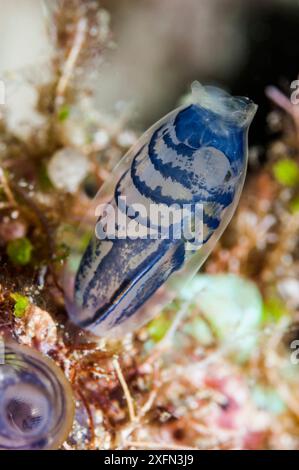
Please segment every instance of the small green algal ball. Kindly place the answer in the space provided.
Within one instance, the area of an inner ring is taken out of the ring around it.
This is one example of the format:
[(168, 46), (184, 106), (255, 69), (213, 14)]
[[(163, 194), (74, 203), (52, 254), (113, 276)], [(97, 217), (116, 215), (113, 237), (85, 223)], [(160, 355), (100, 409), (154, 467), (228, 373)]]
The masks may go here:
[(20, 318), (22, 318), (25, 314), (30, 304), (29, 298), (18, 293), (13, 293), (9, 295), (14, 301), (15, 302), (14, 309), (14, 313), (15, 317)]
[(273, 168), (273, 172), (276, 179), (279, 183), (285, 186), (292, 187), (296, 186), (299, 182), (299, 168), (296, 162), (289, 158), (284, 158), (274, 164)]
[(7, 254), (9, 258), (13, 264), (18, 265), (24, 266), (28, 264), (31, 260), (32, 253), (33, 247), (29, 239), (25, 237), (24, 238), (20, 238), (10, 241), (7, 246)]

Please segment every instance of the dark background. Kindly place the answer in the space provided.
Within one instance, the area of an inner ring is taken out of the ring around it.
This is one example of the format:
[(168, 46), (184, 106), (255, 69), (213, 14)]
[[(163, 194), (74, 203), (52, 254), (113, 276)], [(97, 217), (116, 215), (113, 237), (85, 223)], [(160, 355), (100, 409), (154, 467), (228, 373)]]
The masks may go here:
[(266, 122), (267, 115), (273, 106), (265, 95), (265, 87), (269, 85), (276, 85), (289, 96), (290, 84), (299, 75), (299, 11), (297, 7), (285, 6), (280, 5), (273, 6), (248, 8), (248, 14), (245, 24), (245, 34), (248, 39), (248, 57), (245, 64), (229, 85), (233, 94), (245, 94), (251, 97), (259, 106), (257, 114), (253, 122), (251, 132), (251, 142), (255, 144), (265, 144), (270, 137)]
[[(138, 116), (137, 125), (142, 131), (177, 105), (179, 97), (186, 93), (191, 82), (196, 79), (205, 84), (215, 84), (228, 89), (232, 94), (248, 96), (258, 104), (259, 108), (250, 131), (250, 144), (264, 146), (272, 136), (267, 126), (267, 115), (274, 106), (265, 95), (265, 86), (275, 85), (289, 97), (290, 91), (290, 83), (297, 78), (299, 71), (299, 3), (290, 0), (286, 2), (273, 0), (217, 0), (212, 0), (216, 5), (214, 13), (220, 23), (228, 21), (228, 17), (236, 11), (241, 12), (238, 21), (240, 41), (244, 46), (242, 57), (227, 73), (208, 72), (197, 59), (188, 63), (188, 56), (190, 45), (188, 41), (188, 23), (182, 31), (185, 36), (173, 52), (173, 56), (167, 58), (172, 75), (178, 74), (175, 85), (168, 88), (168, 76), (161, 86), (165, 90), (158, 99), (158, 104), (153, 102), (161, 84), (157, 77), (157, 89), (153, 92), (149, 103), (139, 106), (143, 110)], [(136, 28), (136, 42), (141, 40), (149, 27), (146, 18), (151, 7), (154, 11), (152, 23), (160, 16), (159, 7), (165, 0), (122, 0), (103, 0), (102, 4), (112, 13), (112, 26), (116, 40), (121, 49), (123, 40), (119, 32), (128, 18), (132, 18), (138, 8), (142, 13), (130, 24), (129, 29), (134, 29), (136, 23), (141, 23), (140, 29)], [(168, 22), (172, 22), (171, 28), (179, 35), (181, 30), (180, 17), (190, 6), (191, 0), (179, 2), (169, 0), (161, 11), (163, 16), (162, 27), (170, 28)], [(212, 56), (217, 45), (207, 39), (204, 43), (200, 38), (198, 47)], [(204, 16), (204, 11), (208, 3), (203, 0), (197, 0), (195, 7), (199, 20)], [(136, 69), (135, 76), (140, 72), (136, 63), (140, 62), (140, 58), (129, 57), (129, 68)], [(123, 79), (128, 90), (132, 82), (124, 73)], [(170, 13), (173, 9), (181, 10), (174, 20)], [(138, 91), (132, 86), (132, 95), (138, 99)], [(228, 56), (234, 52), (227, 48), (223, 52)], [(155, 24), (152, 24), (153, 34), (156, 35)], [(199, 21), (198, 30), (199, 38), (201, 25)], [(155, 81), (155, 75), (147, 79)], [(155, 54), (149, 60), (155, 61)]]

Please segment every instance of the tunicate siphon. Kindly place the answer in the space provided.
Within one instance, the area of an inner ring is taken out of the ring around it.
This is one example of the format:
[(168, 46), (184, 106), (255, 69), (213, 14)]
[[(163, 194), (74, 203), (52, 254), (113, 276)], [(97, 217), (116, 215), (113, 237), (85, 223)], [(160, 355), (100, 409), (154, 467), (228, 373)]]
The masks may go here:
[(63, 373), (53, 361), (34, 350), (25, 346), (10, 341), (0, 344), (4, 345), (0, 359), (0, 450), (46, 450), (59, 448), (67, 437), (72, 426), (74, 413), (74, 405), (71, 388)]
[(189, 103), (177, 108), (159, 121), (145, 133), (124, 157), (97, 195), (90, 209), (90, 216), (93, 221), (93, 233), (84, 255), (74, 248), (68, 262), (64, 277), (67, 307), (71, 318), (76, 324), (100, 336), (119, 336), (138, 327), (156, 313), (167, 302), (175, 297), (179, 288), (193, 276), (208, 256), (229, 222), (237, 205), (244, 182), (247, 164), (247, 133), (257, 107), (252, 101), (244, 97), (233, 97), (223, 91), (213, 87), (203, 87), (196, 81), (192, 86), (192, 97)]

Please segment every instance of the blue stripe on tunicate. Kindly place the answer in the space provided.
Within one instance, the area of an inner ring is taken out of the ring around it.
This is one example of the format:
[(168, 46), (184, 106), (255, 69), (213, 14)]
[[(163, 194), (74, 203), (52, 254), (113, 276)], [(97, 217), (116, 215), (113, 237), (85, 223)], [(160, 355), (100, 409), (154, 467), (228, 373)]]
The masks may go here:
[[(119, 288), (114, 294), (113, 298), (102, 299), (105, 303), (97, 311), (92, 318), (80, 323), (81, 326), (85, 326), (98, 320), (98, 316), (102, 314), (101, 321), (108, 316), (115, 307), (121, 300), (121, 295), (130, 285), (130, 289), (136, 284), (145, 273), (158, 263), (162, 256), (166, 254), (170, 247), (175, 243), (184, 245), (179, 241), (174, 242), (170, 240), (161, 241), (153, 240), (137, 240), (115, 240), (111, 252), (101, 262), (96, 269), (94, 277), (84, 291), (83, 298), (83, 308), (89, 307), (90, 300), (95, 307), (100, 299), (97, 296), (95, 299), (91, 292), (97, 285), (104, 290), (109, 284), (113, 275), (111, 271), (111, 260), (113, 260), (113, 270), (118, 279), (120, 272), (123, 276)], [(136, 254), (136, 249), (139, 252), (145, 251), (148, 246), (153, 243), (157, 245), (157, 249), (151, 254), (143, 259), (141, 263), (133, 268), (129, 269), (124, 265), (130, 258), (127, 245), (131, 245), (132, 254)], [(124, 260), (120, 255), (124, 248), (128, 254), (127, 258)], [(180, 259), (182, 264), (185, 259)], [(105, 274), (109, 271), (108, 276)], [(156, 286), (155, 290), (160, 286)]]
[(124, 213), (127, 213), (127, 205), (124, 212), (123, 208), (124, 209), (123, 205), (119, 206), (120, 197), (122, 196), (121, 190), (120, 187), (123, 181), (128, 174), (129, 172), (129, 170), (128, 170), (121, 176), (118, 182), (115, 187), (114, 195), (114, 199), (118, 208)]
[(138, 159), (140, 152), (133, 158), (131, 169), (131, 178), (137, 190), (145, 197), (149, 198), (154, 202), (169, 205), (176, 203), (182, 205), (192, 202), (211, 202), (215, 201), (223, 206), (227, 206), (232, 202), (234, 195), (233, 188), (224, 194), (222, 191), (210, 191), (208, 196), (202, 195), (201, 190), (207, 191), (206, 187), (198, 181), (193, 172), (176, 167), (174, 167), (172, 163), (163, 163), (163, 161), (155, 151), (155, 146), (158, 140), (159, 134), (163, 127), (162, 125), (160, 128), (155, 131), (148, 145), (149, 157), (156, 171), (160, 172), (165, 178), (169, 178), (181, 184), (187, 189), (195, 191), (195, 187), (197, 194), (193, 196), (191, 201), (188, 199), (174, 199), (171, 197), (162, 194), (162, 186), (157, 186), (153, 191), (138, 174), (138, 166), (140, 163)]
[(137, 302), (132, 304), (127, 308), (123, 310), (116, 320), (113, 325), (118, 325), (122, 323), (128, 318), (132, 316), (153, 294), (169, 277), (173, 272), (179, 270), (182, 266), (184, 262), (185, 258), (185, 248), (183, 243), (180, 243), (178, 247), (174, 253), (171, 259), (171, 264), (172, 266), (170, 272), (166, 275), (165, 271), (157, 266), (157, 270), (155, 276), (152, 276), (149, 281), (147, 281), (146, 285), (140, 285), (136, 298)]
[[(164, 163), (163, 158), (158, 155), (155, 149), (155, 146), (157, 142), (159, 137), (159, 133), (161, 129), (158, 129), (153, 135), (148, 145), (148, 155), (156, 171), (160, 172), (165, 178), (170, 177), (174, 181), (178, 182), (188, 189), (191, 189), (193, 185), (192, 182), (192, 175), (194, 178), (194, 174), (187, 170), (175, 166), (175, 161), (172, 163)], [(136, 160), (134, 158), (132, 169), (135, 171)], [(192, 149), (192, 156), (194, 152)], [(165, 140), (166, 135), (164, 135)]]
[[(120, 198), (122, 195), (120, 187), (123, 180), (128, 174), (128, 170), (120, 179), (118, 183), (115, 188), (114, 197), (115, 203), (122, 213), (126, 214), (126, 216), (132, 220), (137, 219), (138, 215), (135, 210), (135, 215), (133, 215), (133, 208), (131, 214), (130, 214), (129, 210), (131, 206), (125, 205), (127, 206), (123, 207), (123, 204), (119, 205)], [(149, 218), (147, 217), (148, 218), (142, 220), (141, 224), (146, 227), (149, 228), (151, 227), (151, 222)]]
[[(193, 197), (191, 201), (187, 199), (174, 199), (169, 196), (162, 195), (162, 187), (158, 185), (155, 190), (151, 189), (138, 175), (138, 167), (139, 163), (136, 156), (132, 162), (131, 171), (131, 178), (137, 190), (144, 196), (157, 203), (163, 203), (167, 205), (171, 205), (175, 203), (182, 205), (194, 201), (204, 199), (203, 196)], [(172, 164), (164, 164), (157, 154), (154, 149), (155, 141), (157, 137), (157, 130), (153, 136), (149, 144), (149, 156), (156, 171), (160, 172), (163, 176), (168, 177), (182, 184), (185, 188), (190, 189), (193, 185), (189, 182), (190, 178), (190, 172), (173, 166)], [(198, 191), (202, 189), (206, 190), (205, 185), (198, 185)], [(209, 198), (205, 200), (210, 200)]]
[[(182, 206), (191, 202), (197, 202), (201, 203), (210, 202), (216, 202), (221, 205), (226, 206), (232, 202), (234, 195), (233, 189), (226, 193), (218, 192), (209, 192), (208, 197), (201, 194), (192, 197), (192, 200), (188, 199), (173, 198), (162, 194), (162, 187), (158, 185), (154, 191), (148, 187), (142, 179), (138, 177), (136, 169), (132, 164), (131, 173), (131, 177), (134, 184), (138, 191), (145, 197), (150, 198), (153, 202), (158, 203), (165, 204), (169, 206), (173, 204), (177, 204)], [(201, 189), (199, 186), (198, 190), (199, 194)], [(207, 192), (206, 188), (201, 188), (206, 190)]]
[[(135, 215), (133, 215), (133, 209), (130, 215), (129, 210), (130, 206), (119, 205), (120, 197), (122, 195), (120, 187), (122, 180), (127, 176), (128, 172), (126, 172), (121, 178), (119, 182), (116, 187), (114, 196), (116, 204), (122, 213), (126, 214), (128, 218), (135, 221), (138, 215), (135, 210)], [(219, 219), (210, 215), (206, 215), (204, 211), (204, 222), (209, 228), (214, 229), (218, 227), (219, 223)], [(142, 222), (137, 221), (145, 226), (154, 228), (150, 219), (151, 218), (142, 219)], [(195, 205), (196, 203), (188, 201), (187, 203), (190, 207), (190, 214), (194, 215), (196, 210)], [(215, 213), (223, 209), (221, 204), (214, 206)], [(157, 228), (159, 234), (161, 234), (163, 229), (160, 224)], [(170, 229), (172, 226), (174, 230), (178, 228), (171, 224)], [(183, 219), (181, 222), (181, 226), (183, 226)]]
[(209, 215), (204, 211), (203, 214), (203, 223), (207, 225), (209, 229), (214, 230), (216, 230), (218, 227), (220, 223), (220, 218), (219, 218)]
[(176, 117), (174, 122), (174, 126), (177, 138), (179, 141), (187, 143), (193, 147), (193, 148), (198, 149), (201, 145), (201, 134), (205, 128), (203, 125), (203, 116), (197, 111), (197, 107), (195, 105), (191, 105), (178, 113)]
[[(128, 206), (127, 204), (120, 204), (121, 199), (120, 198), (122, 195), (121, 189), (121, 185), (123, 181), (130, 171), (128, 170), (120, 179), (115, 188), (114, 197), (115, 203), (119, 210), (129, 218), (133, 220), (137, 219), (138, 215), (136, 210), (133, 210), (132, 206)], [(138, 219), (138, 222), (145, 227), (150, 228), (152, 225), (150, 220), (148, 217), (145, 219)]]
[(186, 157), (191, 157), (193, 156), (196, 149), (193, 148), (183, 143), (176, 144), (178, 143), (173, 142), (169, 133), (170, 132), (164, 132), (162, 136), (162, 138), (167, 147), (175, 151), (177, 155), (180, 155)]
[[(197, 197), (193, 197), (192, 200), (186, 199), (175, 199), (162, 195), (162, 187), (157, 188), (154, 195), (152, 190), (145, 185), (137, 176), (131, 177), (138, 191), (145, 197), (149, 198), (155, 203), (162, 203), (170, 206), (175, 203), (182, 207), (183, 205), (193, 203), (191, 204), (200, 203), (217, 203), (220, 209), (227, 206), (232, 202), (234, 195), (234, 191), (232, 190), (226, 193), (213, 193), (208, 197), (201, 195)], [(212, 230), (218, 227), (219, 223), (218, 219), (214, 217), (205, 215), (205, 222)], [(122, 181), (127, 176), (129, 169), (120, 179), (117, 185), (116, 185), (114, 197), (117, 205), (121, 194), (120, 186)], [(126, 214), (130, 219), (134, 219), (137, 217), (129, 214), (127, 205), (124, 211), (122, 207), (120, 210)], [(147, 227), (151, 227), (151, 222), (148, 217), (144, 223)]]
[(94, 260), (93, 251), (93, 238), (88, 245), (88, 246), (81, 260), (80, 264), (75, 280), (75, 289), (77, 292), (80, 288), (80, 284), (83, 278), (85, 278), (86, 272), (88, 272), (91, 268), (92, 264)]
[[(118, 278), (120, 274), (125, 275), (127, 280), (133, 279), (139, 267), (131, 269), (125, 269), (124, 262), (128, 263), (130, 258), (129, 253), (125, 260), (121, 259), (121, 254), (123, 249), (125, 249), (130, 243), (133, 254), (144, 251), (147, 246), (151, 243), (157, 243), (157, 240), (148, 240), (138, 239), (134, 240), (126, 239), (117, 239), (113, 241), (113, 246), (108, 255), (100, 261), (96, 269), (93, 277), (85, 288), (83, 296), (83, 306), (86, 307), (89, 301), (93, 300), (93, 296), (89, 293), (97, 286), (97, 283), (102, 290), (111, 283), (111, 275), (113, 278), (113, 270)], [(146, 258), (143, 262), (151, 262), (150, 258)], [(95, 302), (99, 300), (98, 298), (94, 298)], [(108, 278), (105, 274), (109, 271)], [(111, 265), (111, 260), (113, 260), (113, 265)], [(98, 243), (102, 243), (99, 240)], [(107, 299), (108, 302), (111, 299)]]
[(198, 105), (191, 105), (180, 111), (177, 115), (174, 121), (174, 128), (178, 140), (187, 144), (196, 149), (202, 146), (211, 146), (216, 148), (224, 153), (231, 163), (237, 162), (244, 153), (246, 145), (243, 129), (236, 125), (226, 121), (224, 127), (223, 122), (223, 117), (215, 113), (209, 109), (204, 108)]

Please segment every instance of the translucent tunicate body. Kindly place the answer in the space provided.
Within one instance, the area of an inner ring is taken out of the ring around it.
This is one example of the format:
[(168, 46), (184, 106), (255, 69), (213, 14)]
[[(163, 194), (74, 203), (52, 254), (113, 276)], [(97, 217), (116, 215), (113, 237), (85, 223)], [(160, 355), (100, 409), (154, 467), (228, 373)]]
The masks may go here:
[[(120, 336), (144, 323), (176, 295), (180, 286), (193, 276), (207, 257), (230, 220), (238, 202), (245, 178), (247, 163), (247, 139), (248, 129), (256, 110), (256, 105), (247, 98), (233, 97), (218, 89), (211, 87), (203, 87), (197, 82), (193, 85), (191, 102), (173, 111), (159, 121), (144, 134), (133, 148), (127, 153), (96, 197), (89, 214), (94, 221), (92, 237), (84, 254), (74, 250), (66, 268), (65, 283), (67, 305), (71, 319), (78, 325), (100, 336)], [(74, 264), (74, 254), (80, 261), (79, 266)]]
[(4, 353), (1, 358), (0, 365), (0, 450), (46, 450), (59, 448), (67, 437), (73, 423), (74, 405), (71, 388), (62, 372), (53, 361), (45, 357), (32, 349), (13, 342), (9, 342), (4, 344)]

